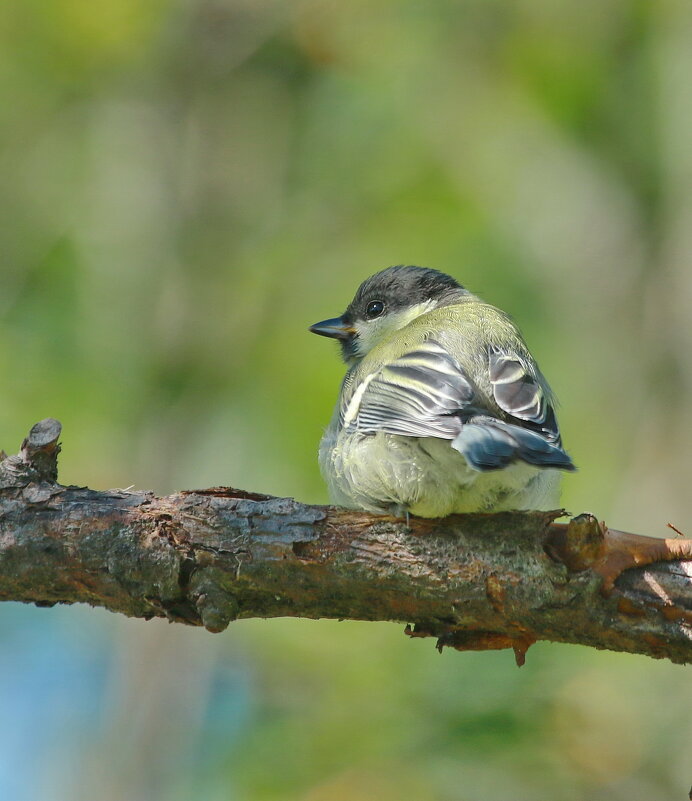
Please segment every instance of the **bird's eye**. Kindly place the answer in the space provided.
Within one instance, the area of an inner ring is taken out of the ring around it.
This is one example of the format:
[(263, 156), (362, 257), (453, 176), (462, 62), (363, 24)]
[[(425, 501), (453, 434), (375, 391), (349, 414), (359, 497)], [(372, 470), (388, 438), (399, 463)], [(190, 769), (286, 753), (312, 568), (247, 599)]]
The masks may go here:
[(366, 308), (366, 316), (370, 319), (376, 318), (382, 314), (384, 310), (385, 306), (384, 302), (377, 300), (369, 302)]

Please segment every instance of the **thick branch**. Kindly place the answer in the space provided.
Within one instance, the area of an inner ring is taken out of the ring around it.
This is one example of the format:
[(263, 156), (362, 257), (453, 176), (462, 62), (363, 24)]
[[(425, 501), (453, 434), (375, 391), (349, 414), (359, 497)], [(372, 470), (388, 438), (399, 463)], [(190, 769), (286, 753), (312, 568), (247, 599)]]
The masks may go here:
[[(409, 622), (412, 636), (437, 636), (440, 644), (461, 649), (513, 648), (520, 663), (527, 648), (537, 640), (562, 641), (692, 663), (692, 561), (692, 540), (658, 540), (608, 530), (591, 516), (581, 516), (564, 525), (553, 522), (561, 513), (513, 513), (456, 516), (439, 520), (411, 519), (409, 528), (404, 521), (222, 488), (157, 497), (150, 493), (115, 490), (102, 492), (55, 484), (60, 423), (47, 420), (33, 428), (19, 455), (0, 461), (0, 599), (40, 604), (85, 602), (136, 617), (163, 617), (221, 632), (234, 618), (292, 616)], [(644, 568), (631, 566), (664, 559)]]

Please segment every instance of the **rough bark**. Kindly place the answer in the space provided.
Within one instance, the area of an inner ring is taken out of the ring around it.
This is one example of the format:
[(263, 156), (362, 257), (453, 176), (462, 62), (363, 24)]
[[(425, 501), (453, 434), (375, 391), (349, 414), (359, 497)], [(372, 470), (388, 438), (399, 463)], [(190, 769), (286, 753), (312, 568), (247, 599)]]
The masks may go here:
[(0, 599), (41, 604), (84, 602), (135, 617), (162, 617), (220, 632), (235, 618), (288, 616), (407, 622), (410, 636), (436, 636), (440, 647), (447, 645), (461, 650), (513, 648), (520, 665), (529, 646), (537, 640), (559, 641), (667, 658), (684, 664), (692, 659), (692, 539), (660, 540), (610, 530), (588, 514), (562, 524), (554, 522), (563, 512), (509, 513), (405, 521), (225, 488), (183, 492), (166, 497), (124, 490), (99, 491), (56, 484), (60, 423), (48, 419), (34, 426), (17, 457), (0, 456)]

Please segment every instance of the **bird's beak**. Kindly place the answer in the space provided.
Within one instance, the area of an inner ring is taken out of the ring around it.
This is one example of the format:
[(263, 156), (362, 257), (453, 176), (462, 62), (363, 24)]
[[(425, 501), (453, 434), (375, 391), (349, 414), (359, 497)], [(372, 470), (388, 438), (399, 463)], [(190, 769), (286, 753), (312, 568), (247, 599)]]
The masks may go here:
[(313, 325), (308, 329), (312, 332), (319, 335), (342, 340), (348, 339), (355, 333), (355, 329), (345, 323), (342, 317), (325, 320)]

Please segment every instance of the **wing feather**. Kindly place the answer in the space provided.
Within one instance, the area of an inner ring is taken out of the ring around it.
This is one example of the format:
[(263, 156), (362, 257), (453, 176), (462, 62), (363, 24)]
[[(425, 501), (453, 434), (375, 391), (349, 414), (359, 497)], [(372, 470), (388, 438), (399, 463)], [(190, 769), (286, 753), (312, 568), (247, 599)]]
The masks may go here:
[(502, 410), (512, 417), (524, 422), (528, 427), (538, 431), (554, 442), (559, 444), (560, 436), (549, 392), (541, 383), (536, 375), (519, 357), (505, 353), (500, 348), (494, 347), (489, 352), (489, 374), (495, 401)]
[(452, 439), (459, 433), (461, 425), (459, 413), (469, 405), (474, 395), (473, 385), (455, 359), (437, 342), (429, 340), (415, 350), (404, 355), (367, 377), (350, 397), (343, 400), (342, 424), (359, 431), (373, 433), (378, 431), (405, 436)]
[[(547, 387), (517, 358), (494, 348), (489, 353), (490, 382), (497, 407), (490, 410), (491, 400), (477, 390), (469, 376), (449, 352), (436, 341), (428, 340), (416, 350), (405, 354), (368, 375), (356, 386), (350, 381), (345, 381), (339, 414), (342, 426), (349, 431), (373, 434), (378, 432), (411, 437), (431, 437), (450, 440), (451, 446), (465, 456), (469, 465), (479, 471), (498, 470), (520, 460), (539, 466), (573, 470), (572, 462), (561, 446), (559, 432)], [(500, 420), (498, 408), (510, 418)]]

